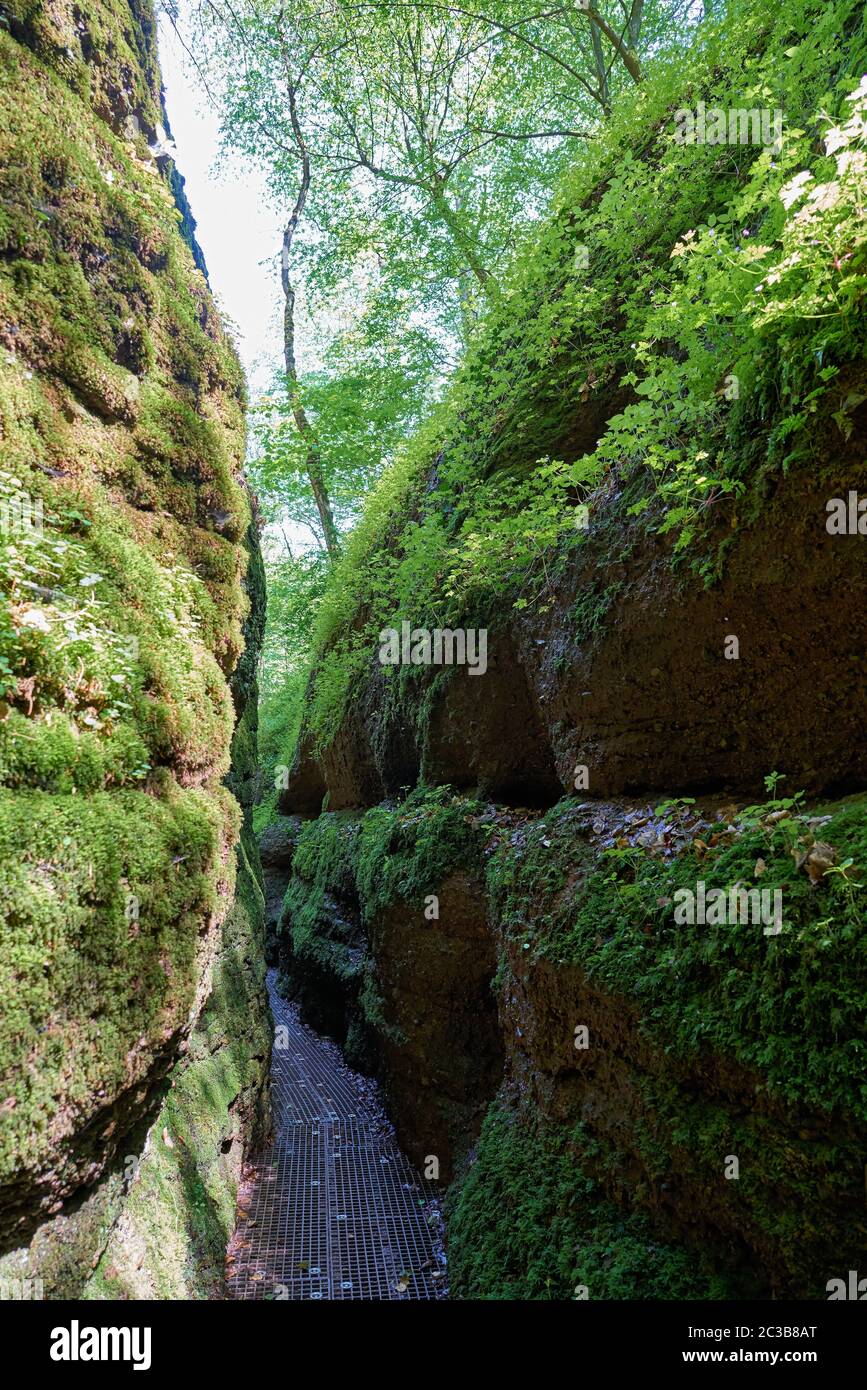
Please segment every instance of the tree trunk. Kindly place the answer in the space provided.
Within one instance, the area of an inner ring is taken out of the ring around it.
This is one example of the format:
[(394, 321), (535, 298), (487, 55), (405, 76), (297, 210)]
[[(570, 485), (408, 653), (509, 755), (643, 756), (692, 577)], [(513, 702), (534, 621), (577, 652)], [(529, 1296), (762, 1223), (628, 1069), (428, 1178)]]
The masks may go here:
[(584, 10), (593, 26), (598, 28), (610, 42), (621, 58), (627, 71), (636, 83), (642, 82), (642, 75), (639, 61), (631, 46), (633, 39), (637, 43), (641, 22), (644, 0), (634, 0), (628, 23), (629, 44), (625, 43), (593, 6), (589, 5)]
[(287, 239), (285, 233), (281, 270), (281, 277), (284, 295), (284, 358), (287, 389), (294, 420), (305, 447), (306, 455), (306, 470), (319, 515), (326, 547), (329, 555), (333, 558), (340, 552), (339, 536), (334, 520), (329, 495), (323, 473), (321, 455), (315, 432), (306, 414), (300, 395), (295, 350), (294, 308), (295, 293), (289, 278)]
[(591, 42), (599, 87), (599, 100), (605, 116), (611, 116), (611, 106), (607, 72), (604, 53), (600, 33), (596, 26), (591, 24), (590, 29)]
[(284, 359), (287, 389), (294, 420), (306, 450), (306, 470), (319, 515), (327, 552), (332, 559), (339, 553), (340, 543), (323, 471), (321, 453), (315, 431), (308, 418), (301, 399), (295, 350), (295, 326), (294, 322), (295, 292), (289, 276), (290, 254), (295, 232), (306, 203), (311, 177), (310, 158), (298, 116), (296, 98), (296, 87), (290, 76), (287, 51), (281, 43), (287, 76), (290, 115), (294, 137), (302, 161), (301, 180), (295, 204), (284, 231), (281, 258), (281, 281), (284, 297)]
[(641, 27), (643, 11), (645, 0), (633, 0), (629, 21), (628, 32), (629, 46), (633, 53), (637, 51)]
[(487, 300), (494, 302), (497, 297), (495, 287), (486, 268), (479, 257), (478, 252), (458, 213), (453, 209), (441, 187), (435, 186), (431, 193), (434, 208), (450, 233), (453, 242), (480, 286)]

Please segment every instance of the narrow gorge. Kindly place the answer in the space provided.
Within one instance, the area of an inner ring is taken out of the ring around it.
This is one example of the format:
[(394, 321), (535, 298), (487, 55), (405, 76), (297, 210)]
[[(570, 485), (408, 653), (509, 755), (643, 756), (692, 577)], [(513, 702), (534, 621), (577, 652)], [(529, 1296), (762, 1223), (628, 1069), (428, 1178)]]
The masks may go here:
[[(310, 6), (204, 6), (186, 40), (242, 167), (267, 153), (284, 248), (272, 267), (282, 338), (276, 386), (248, 389), (234, 325), (215, 300), (170, 131), (151, 0), (0, 0), (0, 558), (5, 596), (0, 647), (0, 1296), (15, 1301), (549, 1301), (796, 1304), (848, 1298), (850, 1271), (867, 1273), (867, 460), (867, 21), (855, 0), (574, 6), (588, 64), (605, 43), (592, 136), (569, 127), (554, 179), (554, 79), (543, 78), (546, 142), (526, 114), (520, 167), (495, 86), (460, 164), (457, 139), (402, 174), (355, 85), (346, 52)], [(445, 19), (415, 5), (405, 53), (417, 83), (467, 69), (461, 100), (503, 76), (501, 44), (533, 34), (532, 74), (551, 46), (571, 72), (556, 16), (482, 3)], [(344, 202), (331, 131), (339, 116), (361, 175)], [(398, 88), (398, 10), (387, 6), (381, 47)], [(434, 148), (454, 110), (427, 100), (423, 144)], [(329, 192), (298, 249), (308, 184)], [(488, 240), (482, 213), (501, 181), (505, 212)], [(509, 219), (524, 201), (535, 209), (512, 238)], [(544, 175), (548, 200), (519, 192)]]

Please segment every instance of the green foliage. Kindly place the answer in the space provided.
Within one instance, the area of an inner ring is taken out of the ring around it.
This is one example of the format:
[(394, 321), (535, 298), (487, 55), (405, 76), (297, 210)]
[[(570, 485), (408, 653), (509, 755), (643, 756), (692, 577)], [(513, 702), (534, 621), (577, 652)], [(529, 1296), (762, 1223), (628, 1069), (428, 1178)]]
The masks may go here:
[[(325, 333), (314, 334), (313, 358), (320, 357), (317, 367), (300, 372), (299, 387), (305, 410), (316, 437), (323, 476), (337, 523), (345, 531), (357, 518), (361, 500), (375, 483), (400, 442), (412, 432), (428, 402), (433, 381), (441, 365), (426, 333), (406, 324), (406, 306), (399, 298), (391, 300), (380, 290), (354, 295), (352, 328), (318, 341)], [(249, 475), (266, 520), (276, 527), (306, 528), (321, 551), (325, 545), (307, 474), (306, 443), (298, 432), (288, 400), (284, 375), (277, 373), (270, 391), (254, 404)]]
[[(282, 368), (256, 414), (251, 477), (273, 532), (290, 530), (293, 552), (288, 566), (268, 553), (269, 572), (285, 591), (297, 583), (300, 608), (308, 593), (296, 535), (308, 532), (322, 549), (322, 518), (310, 492), (309, 445), (315, 439), (318, 467), (339, 529), (356, 522), (362, 499), (398, 455), (499, 291), (518, 231), (536, 223), (560, 177), (612, 107), (635, 87), (618, 36), (639, 53), (676, 50), (692, 19), (676, 21), (662, 0), (634, 4), (628, 35), (616, 0), (599, 0), (597, 11), (608, 31), (567, 8), (536, 17), (508, 0), (488, 0), (479, 10), (418, 0), (397, 7), (374, 0), (324, 9), (307, 1), (191, 4), (185, 22), (198, 73), (219, 96), (225, 151), (263, 164), (274, 199), (288, 211), (305, 189), (286, 267), (292, 284), (303, 285), (303, 350), (296, 366), (298, 393), (290, 404)], [(537, 564), (558, 535), (573, 480), (555, 460), (529, 485), (479, 496), (467, 547), (447, 565), (446, 601), (467, 589), (507, 582), (527, 564)], [(321, 651), (314, 709), (315, 735), (326, 743), (360, 666), (351, 640), (331, 657)], [(273, 615), (269, 621), (264, 698), (269, 723), (271, 700), (285, 700), (283, 674), (272, 690), (268, 656), (279, 649), (295, 671), (308, 664), (310, 629), (299, 635)], [(447, 548), (433, 526), (422, 526), (406, 568), (426, 596), (440, 587), (436, 557)], [(310, 427), (301, 430), (293, 407), (301, 401)], [(309, 621), (318, 606), (319, 592), (305, 609)], [(321, 616), (324, 629), (332, 623), (331, 608)], [(417, 481), (420, 452), (410, 466)]]
[(288, 673), (281, 685), (271, 685), (261, 705), (258, 740), (260, 799), (253, 811), (253, 828), (259, 835), (277, 815), (277, 803), (280, 792), (278, 770), (290, 766), (302, 721), (306, 674), (303, 670)]
[(585, 1168), (582, 1136), (510, 1105), (507, 1093), (490, 1106), (472, 1166), (450, 1191), (448, 1214), (450, 1272), (453, 1292), (458, 1298), (494, 1300), (639, 1299), (693, 1299), (726, 1298), (743, 1294), (708, 1250), (696, 1251), (662, 1240), (647, 1216), (622, 1210), (608, 1199)]
[(449, 787), (417, 788), (396, 808), (381, 806), (368, 811), (361, 823), (357, 872), (358, 889), (365, 918), (369, 920), (385, 907), (399, 899), (419, 901), (427, 894), (435, 891), (446, 877), (461, 870), (479, 871), (485, 835), (478, 818), (484, 808), (480, 803), (453, 794)]
[[(675, 1057), (726, 1056), (757, 1072), (771, 1097), (863, 1117), (867, 1113), (862, 1016), (867, 973), (864, 925), (867, 913), (860, 869), (867, 861), (867, 818), (863, 796), (827, 808), (827, 820), (780, 806), (780, 798), (689, 834), (681, 815), (676, 823), (685, 841), (677, 854), (663, 854), (654, 844), (623, 843), (601, 853), (589, 843), (574, 803), (565, 802), (527, 831), (519, 851), (503, 848), (491, 861), (488, 879), (495, 913), (504, 930), (530, 942), (532, 954), (577, 965), (612, 995), (637, 1001), (645, 1031)], [(674, 921), (677, 889), (695, 889), (699, 879), (710, 889), (755, 888), (782, 893), (782, 932), (766, 936), (761, 924), (679, 925)], [(836, 850), (838, 871), (825, 873), (814, 884), (803, 862), (816, 839)]]
[(261, 650), (260, 673), (260, 729), (259, 746), (263, 802), (256, 810), (257, 829), (261, 830), (275, 811), (279, 790), (278, 768), (290, 766), (301, 724), (308, 677), (308, 663), (314, 615), (321, 599), (327, 577), (328, 561), (320, 551), (306, 554), (270, 557), (265, 563), (268, 586), (267, 618)]
[[(373, 0), (324, 8), (310, 0), (223, 3), (193, 4), (191, 40), (220, 99), (226, 147), (265, 164), (273, 193), (288, 210), (294, 203), (299, 177), (299, 134), (311, 149), (310, 226), (300, 228), (299, 249), (305, 285), (316, 307), (330, 312), (360, 278), (372, 277), (390, 299), (403, 301), (405, 330), (417, 331), (419, 310), (431, 339), (441, 344), (467, 337), (483, 304), (497, 298), (498, 280), (518, 229), (537, 218), (564, 168), (597, 128), (606, 107), (633, 94), (634, 83), (607, 37), (596, 55), (588, 17), (563, 7), (538, 16), (511, 0), (487, 0), (478, 7), (414, 0), (400, 6)], [(633, 47), (658, 51), (677, 42), (682, 30), (662, 0), (644, 0), (642, 30), (630, 36)], [(599, 0), (598, 7), (618, 35), (624, 29), (617, 0)], [(295, 126), (286, 102), (272, 99), (292, 82), (296, 89)]]
[[(585, 534), (575, 526), (574, 504), (590, 497), (594, 516), (606, 488), (628, 487), (633, 525), (673, 534), (673, 556), (684, 554), (707, 580), (718, 567), (703, 538), (707, 522), (723, 518), (736, 529), (766, 469), (805, 466), (822, 431), (819, 413), (838, 415), (842, 442), (854, 399), (843, 379), (863, 358), (865, 91), (857, 86), (865, 49), (863, 11), (853, 0), (792, 0), (771, 10), (756, 0), (734, 0), (718, 23), (703, 23), (690, 53), (671, 60), (661, 55), (629, 106), (620, 107), (559, 188), (551, 218), (519, 244), (499, 296), (450, 385), (447, 398), (384, 474), (328, 585), (319, 613), (310, 719), (321, 744), (328, 741), (380, 629), (408, 616), (416, 624), (481, 620), (490, 625), (516, 605), (545, 605), (563, 562)], [(782, 108), (782, 147), (677, 144), (674, 112), (703, 100), (709, 108)]]
[[(249, 478), (268, 526), (265, 545), (269, 598), (262, 662), (261, 684), (267, 800), (270, 809), (276, 800), (272, 775), (275, 764), (291, 764), (307, 682), (315, 618), (331, 568), (307, 472), (307, 446), (298, 433), (282, 379), (277, 379), (270, 394), (258, 402), (254, 413)], [(418, 331), (399, 332), (394, 322), (400, 306), (385, 304), (381, 295), (368, 303), (353, 331), (344, 333), (326, 348), (322, 368), (301, 375), (300, 388), (307, 415), (316, 436), (324, 481), (337, 523), (344, 527), (357, 517), (360, 502), (391, 458), (398, 443), (417, 420), (428, 395), (433, 368), (426, 336)], [(312, 538), (312, 549), (297, 541), (305, 528)], [(269, 812), (260, 812), (260, 825)]]

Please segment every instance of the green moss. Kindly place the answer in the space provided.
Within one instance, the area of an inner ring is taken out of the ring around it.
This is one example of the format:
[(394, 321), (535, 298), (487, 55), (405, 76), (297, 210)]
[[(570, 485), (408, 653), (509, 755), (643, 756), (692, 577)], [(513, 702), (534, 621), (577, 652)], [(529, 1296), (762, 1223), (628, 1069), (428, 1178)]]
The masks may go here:
[(122, 1212), (127, 1183), (124, 1162), (119, 1162), (97, 1187), (84, 1194), (82, 1200), (74, 1204), (61, 1215), (47, 1221), (36, 1231), (28, 1245), (9, 1251), (0, 1258), (0, 1281), (41, 1281), (43, 1297), (54, 1300), (79, 1298), (83, 1284), (108, 1242), (113, 1226)]
[[(244, 453), (242, 372), (180, 226), (171, 183), (149, 153), (148, 142), (162, 118), (153, 13), (147, 0), (110, 0), (85, 16), (44, 0), (14, 0), (0, 35), (0, 435), (0, 503), (21, 498), (44, 509), (41, 526), (0, 527), (0, 879), (3, 889), (2, 987), (10, 1000), (0, 1030), (4, 1123), (0, 1154), (5, 1214), (1, 1236), (21, 1239), (43, 1212), (108, 1173), (124, 1143), (137, 1155), (146, 1119), (204, 1002), (219, 929), (231, 903), (240, 813), (221, 781), (229, 769), (236, 713), (244, 715), (232, 788), (246, 801), (255, 773), (255, 652), (247, 657), (233, 700), (229, 679), (262, 616), (252, 620), (245, 570), (255, 545), (249, 501), (238, 477)], [(205, 1229), (208, 1202), (219, 1208), (207, 1245), (213, 1265), (220, 1226), (230, 1220), (232, 1176), (215, 1177), (221, 1143), (236, 1122), (234, 1152), (244, 1139), (239, 1096), (260, 1089), (263, 1044), (253, 1033), (251, 994), (229, 1007), (231, 960), (249, 976), (258, 947), (239, 929), (216, 968), (211, 1010), (203, 1021), (199, 1081), (179, 1072), (165, 1111), (192, 1166), (166, 1173), (154, 1229), (172, 1212), (178, 1176)], [(218, 1046), (220, 1011), (239, 1039)], [(261, 910), (252, 900), (233, 909), (247, 918)]]
[(450, 1189), (447, 1210), (449, 1238), (448, 1245), (452, 1294), (458, 1298), (491, 1300), (640, 1299), (689, 1299), (732, 1298), (745, 1292), (707, 1252), (692, 1250), (660, 1238), (647, 1216), (623, 1210), (606, 1199), (602, 1190), (583, 1168), (581, 1136), (513, 1108), (504, 1093), (489, 1109), (471, 1167)]
[(237, 1186), (244, 1144), (261, 1134), (260, 1090), (270, 1051), (270, 1029), (260, 1003), (264, 980), (262, 941), (262, 897), (254, 874), (242, 851), (239, 862), (238, 889), (234, 904), (225, 922), (208, 1003), (191, 1038), (189, 1052), (179, 1070), (134, 1171), (121, 1220), (106, 1245), (96, 1271), (83, 1290), (85, 1298), (150, 1297), (182, 1299), (223, 1297), (225, 1251), (235, 1223)]
[[(694, 836), (704, 844), (718, 836), (719, 842), (708, 849), (691, 845), (671, 857), (634, 845), (601, 852), (589, 843), (589, 817), (567, 801), (526, 831), (519, 849), (507, 847), (492, 861), (489, 878), (494, 912), (505, 931), (530, 941), (533, 954), (580, 965), (590, 980), (618, 996), (638, 1001), (644, 1029), (676, 1057), (694, 1058), (708, 1052), (732, 1058), (761, 1075), (771, 1096), (828, 1110), (839, 1108), (863, 1121), (867, 1108), (863, 1003), (867, 986), (867, 944), (860, 866), (867, 864), (867, 798), (855, 797), (823, 809), (830, 818), (815, 834), (835, 848), (840, 864), (851, 858), (855, 865), (848, 877), (833, 873), (815, 888), (791, 852), (805, 852), (815, 835), (798, 814), (775, 822), (745, 816), (733, 829), (724, 821)], [(766, 936), (762, 924), (676, 925), (674, 893), (686, 887), (695, 892), (698, 881), (727, 892), (736, 884), (782, 894), (783, 926), (781, 933)], [(755, 871), (759, 859), (765, 863), (759, 886)]]
[(291, 875), (276, 933), (281, 966), (277, 987), (289, 997), (299, 997), (309, 1019), (320, 1029), (344, 1041), (347, 1017), (354, 1007), (365, 976), (365, 959), (358, 918), (355, 872), (359, 826), (358, 818), (348, 813), (328, 813), (302, 826), (293, 858)]
[(389, 905), (404, 898), (419, 899), (438, 888), (444, 878), (463, 868), (479, 871), (485, 835), (478, 818), (484, 808), (479, 803), (452, 794), (448, 788), (415, 790), (403, 803), (374, 807), (361, 818), (350, 813), (326, 813), (302, 827), (293, 861), (292, 875), (284, 900), (280, 932), (292, 936), (292, 968), (298, 980), (307, 973), (345, 992), (359, 1007), (366, 1022), (378, 1033), (399, 1041), (398, 1033), (386, 1020), (371, 964), (360, 944), (359, 916), (368, 924)]
[[(856, 1260), (867, 1236), (863, 1208), (863, 1002), (865, 991), (863, 865), (867, 860), (867, 797), (857, 796), (808, 812), (796, 796), (714, 820), (679, 802), (646, 814), (566, 801), (503, 840), (487, 862), (490, 915), (506, 946), (495, 988), (507, 995), (515, 991), (508, 957), (519, 958), (532, 1008), (534, 970), (559, 970), (570, 997), (601, 1000), (611, 1017), (623, 1010), (624, 1028), (610, 1058), (615, 1070), (587, 1080), (558, 1073), (548, 1118), (507, 1094), (486, 1121), (476, 1161), (450, 1194), (450, 1252), (455, 1289), (463, 1297), (568, 1297), (571, 1280), (588, 1285), (591, 1297), (824, 1297), (829, 1271)], [(737, 884), (783, 894), (782, 931), (766, 936), (762, 924), (675, 925), (677, 890), (696, 887), (728, 889)], [(836, 868), (813, 886), (802, 858), (818, 840)], [(739, 1158), (738, 1182), (725, 1180), (727, 1155)], [(544, 1046), (545, 1018), (535, 1017)]]
[[(241, 586), (242, 557), (235, 543), (246, 529), (250, 508), (233, 475), (241, 459), (243, 385), (237, 360), (218, 327), (202, 278), (179, 239), (172, 195), (143, 148), (120, 139), (8, 34), (0, 34), (0, 140), (4, 169), (0, 302), (5, 318), (16, 325), (14, 347), (0, 356), (0, 426), (12, 484), (46, 506), (46, 534), (2, 539), (0, 571), (12, 607), (0, 631), (0, 662), (25, 688), (27, 718), (56, 726), (58, 738), (40, 733), (8, 750), (10, 784), (63, 788), (80, 773), (88, 790), (98, 774), (99, 749), (71, 755), (68, 718), (80, 710), (97, 740), (119, 746), (104, 753), (104, 786), (140, 778), (142, 766), (163, 761), (225, 770), (231, 723), (222, 676), (239, 658), (245, 601)], [(185, 340), (197, 370), (179, 372), (175, 351)], [(28, 24), (54, 23), (33, 6)]]
[(293, 861), (293, 877), (287, 890), (284, 906), (284, 917), (291, 921), (293, 942), (296, 951), (303, 951), (308, 944), (312, 947), (314, 940), (320, 932), (328, 933), (332, 918), (331, 905), (335, 896), (352, 901), (356, 898), (355, 871), (359, 819), (351, 813), (327, 813), (317, 819), (302, 826)]
[[(864, 69), (867, 29), (859, 0), (795, 0), (774, 9), (761, 0), (731, 0), (724, 13), (695, 27), (693, 48), (671, 64), (652, 59), (634, 102), (624, 103), (565, 178), (547, 222), (530, 230), (443, 402), (382, 478), (331, 577), (320, 611), (309, 722), (320, 748), (329, 743), (375, 652), (378, 631), (408, 618), (414, 625), (489, 626), (512, 610), (549, 604), (559, 573), (588, 538), (575, 524), (575, 503), (590, 502), (595, 536), (600, 519), (613, 513), (612, 545), (602, 564), (617, 566), (624, 534), (669, 536), (664, 553), (710, 584), (726, 559), (719, 535), (756, 523), (770, 474), (795, 467), (829, 468), (840, 455), (826, 435), (829, 415), (839, 422), (841, 447), (852, 399), (862, 394), (864, 352), (863, 279), (863, 95), (850, 100)], [(783, 147), (690, 145), (675, 141), (675, 112), (700, 100), (709, 109), (779, 108), (783, 113)], [(587, 638), (605, 619), (617, 583), (610, 573), (591, 577), (574, 616)], [(822, 147), (828, 122), (843, 130), (839, 165)], [(802, 174), (810, 180), (798, 198), (786, 190)], [(814, 253), (818, 243), (837, 250), (825, 258)], [(805, 204), (808, 189), (825, 192)]]
[(0, 1172), (9, 1179), (21, 1168), (56, 1158), (58, 1146), (102, 1108), (105, 1099), (144, 1079), (167, 1039), (185, 1025), (196, 993), (200, 924), (215, 907), (223, 811), (201, 792), (174, 790), (164, 800), (130, 791), (81, 797), (17, 791), (0, 796), (0, 875), (3, 919), (2, 988), (7, 1001), (0, 1038), (0, 1069), (8, 1079), (8, 1108), (0, 1151)]
[(105, 0), (96, 11), (88, 12), (81, 23), (66, 7), (39, 0), (4, 0), (4, 7), (17, 37), (38, 55), (41, 62), (53, 69), (70, 89), (106, 116), (111, 112), (119, 91), (127, 94), (131, 110), (139, 111), (144, 122), (153, 125), (161, 118), (154, 13), (149, 0)]
[[(867, 1238), (867, 1220), (862, 1213), (864, 1165), (860, 1134), (846, 1123), (822, 1130), (808, 1112), (790, 1112), (782, 1124), (779, 1115), (758, 1109), (746, 1114), (712, 1096), (698, 1096), (669, 1077), (643, 1077), (639, 1083), (642, 1104), (629, 1140), (633, 1152), (639, 1156), (652, 1186), (671, 1177), (673, 1162), (686, 1171), (687, 1191), (713, 1196), (707, 1206), (719, 1227), (738, 1230), (773, 1273), (773, 1283), (785, 1283), (788, 1296), (823, 1298), (829, 1273), (845, 1257), (856, 1259)], [(606, 1181), (621, 1185), (623, 1156), (615, 1147), (597, 1144), (596, 1169)], [(736, 1155), (739, 1165), (737, 1182), (722, 1177), (723, 1156)]]
[(484, 827), (479, 819), (485, 808), (481, 803), (453, 794), (448, 787), (418, 788), (396, 807), (382, 806), (373, 808), (363, 817), (358, 854), (358, 889), (367, 921), (397, 899), (421, 900), (426, 894), (434, 892), (447, 876), (462, 869), (479, 870), (485, 837)]
[(356, 1049), (364, 1046), (371, 1034), (400, 1048), (407, 1040), (405, 1032), (398, 1026), (390, 1022), (386, 1016), (385, 1001), (378, 988), (374, 970), (367, 968), (364, 972), (358, 995), (359, 1020), (355, 1027), (356, 1037), (347, 1038), (347, 1054), (352, 1043)]

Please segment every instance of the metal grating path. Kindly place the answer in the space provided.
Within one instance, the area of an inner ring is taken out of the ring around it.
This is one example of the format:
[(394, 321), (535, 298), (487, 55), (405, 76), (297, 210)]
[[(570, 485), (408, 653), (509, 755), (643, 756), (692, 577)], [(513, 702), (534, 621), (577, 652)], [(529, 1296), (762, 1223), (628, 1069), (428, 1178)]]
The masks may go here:
[(437, 1299), (445, 1296), (436, 1189), (417, 1174), (395, 1142), (390, 1126), (365, 1093), (371, 1085), (348, 1070), (337, 1048), (301, 1023), (296, 1009), (276, 993), (273, 970), (267, 982), (277, 1032), (271, 1066), (274, 1141), (271, 1150), (252, 1161), (239, 1195), (237, 1224), (226, 1259), (230, 1299)]

